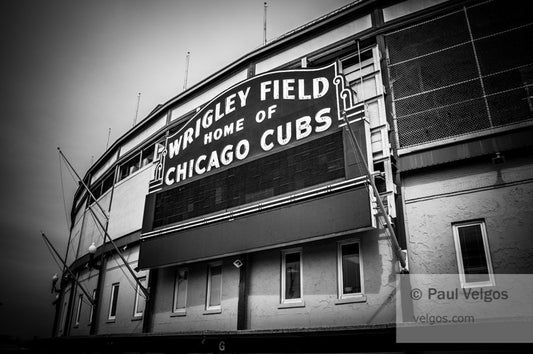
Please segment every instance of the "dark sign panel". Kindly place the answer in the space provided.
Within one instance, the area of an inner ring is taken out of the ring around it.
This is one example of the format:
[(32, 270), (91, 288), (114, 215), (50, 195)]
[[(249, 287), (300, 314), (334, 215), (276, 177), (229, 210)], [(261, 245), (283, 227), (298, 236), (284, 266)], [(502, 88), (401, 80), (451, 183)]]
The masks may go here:
[(203, 107), (175, 133), (167, 138), (146, 200), (139, 263), (144, 268), (203, 259), (245, 252), (367, 229), (374, 227), (369, 191), (365, 186), (366, 177), (361, 174), (361, 161), (354, 157), (347, 135), (340, 132), (345, 124), (344, 116), (349, 121), (363, 149), (363, 154), (370, 158), (369, 126), (364, 117), (364, 104), (353, 104), (354, 93), (348, 88), (337, 62), (321, 68), (290, 70), (265, 73), (246, 80), (220, 94)]
[(215, 173), (220, 169), (238, 162), (252, 159), (260, 155), (277, 151), (287, 145), (299, 144), (339, 129), (339, 105), (343, 81), (336, 62), (324, 68), (281, 71), (263, 74), (244, 81), (216, 97), (192, 117), (178, 132), (167, 138), (166, 147), (158, 168), (157, 183), (151, 185), (166, 189), (183, 183), (197, 176)]

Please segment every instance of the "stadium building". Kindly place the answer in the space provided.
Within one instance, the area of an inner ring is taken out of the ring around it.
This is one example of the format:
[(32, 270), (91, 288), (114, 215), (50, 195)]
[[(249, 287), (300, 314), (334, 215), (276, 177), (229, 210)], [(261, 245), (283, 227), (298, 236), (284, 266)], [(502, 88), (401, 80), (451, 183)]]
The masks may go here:
[[(409, 269), (410, 274), (451, 274), (460, 288), (495, 286), (497, 274), (531, 274), (533, 269), (533, 139), (533, 49), (533, 18), (525, 2), (432, 0), (382, 1), (356, 1), (290, 32), (243, 57), (161, 105), (120, 138), (90, 167), (74, 196), (67, 262), (74, 276), (62, 276), (52, 339), (45, 343), (56, 348), (94, 350), (104, 347), (156, 352), (172, 347), (182, 351), (405, 351), (395, 340), (396, 323), (406, 321), (397, 313), (397, 275)], [(380, 209), (370, 178), (384, 205)], [(389, 219), (394, 233), (386, 227)]]

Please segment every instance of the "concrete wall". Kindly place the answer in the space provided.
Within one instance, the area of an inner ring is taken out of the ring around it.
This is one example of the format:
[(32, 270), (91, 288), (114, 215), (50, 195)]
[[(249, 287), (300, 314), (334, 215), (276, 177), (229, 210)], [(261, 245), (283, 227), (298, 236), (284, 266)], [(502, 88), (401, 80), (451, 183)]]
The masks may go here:
[(484, 218), (494, 273), (511, 274), (533, 273), (533, 239), (530, 234), (533, 229), (533, 159), (529, 157), (508, 157), (504, 164), (493, 165), (489, 158), (482, 162), (461, 165), (402, 177), (405, 200), (405, 210), (408, 247), (411, 273), (430, 274), (458, 274), (457, 260), (452, 230), (452, 223)]
[(223, 259), (222, 268), (222, 286), (221, 313), (207, 313), (206, 308), (206, 300), (208, 265), (211, 262), (203, 262), (185, 265), (189, 272), (188, 278), (187, 307), (185, 316), (179, 316), (172, 313), (176, 267), (163, 268), (159, 270), (154, 311), (153, 332), (169, 332), (215, 330), (237, 330), (237, 311), (239, 280), (239, 270), (232, 265), (233, 259)]
[(149, 181), (153, 175), (154, 165), (149, 165), (133, 175), (128, 177), (115, 185), (110, 214), (110, 220), (108, 232), (113, 239), (118, 238), (141, 228), (143, 216), (145, 198), (148, 191)]
[[(140, 333), (142, 330), (142, 317), (134, 317), (134, 308), (136, 285), (130, 274), (121, 261), (119, 257), (115, 255), (107, 259), (105, 276), (100, 294), (100, 303), (97, 320), (98, 322), (98, 334), (117, 333)], [(108, 320), (108, 316), (111, 297), (111, 288), (114, 283), (119, 283), (119, 289), (116, 316), (115, 320)], [(138, 246), (126, 250), (122, 253), (132, 268), (136, 268), (139, 250)], [(141, 271), (137, 273), (137, 277), (145, 276), (147, 272)]]
[[(103, 244), (104, 234), (102, 229), (95, 220), (91, 212), (88, 208), (85, 212), (79, 247), (79, 251), (78, 258), (88, 253), (88, 247), (94, 242), (97, 247)], [(109, 204), (111, 200), (111, 190), (102, 195), (98, 200), (98, 202), (105, 212), (107, 213), (109, 209)], [(98, 219), (105, 227), (106, 219), (95, 202), (93, 205), (93, 209)]]
[[(281, 249), (266, 251), (255, 254), (251, 257), (248, 305), (248, 328), (253, 329), (295, 328), (304, 327), (348, 326), (362, 324), (395, 323), (394, 287), (396, 268), (391, 249), (384, 235), (375, 230), (346, 237), (333, 239), (302, 245), (303, 299), (306, 307), (284, 308), (280, 306), (281, 270)], [(358, 302), (346, 303), (338, 299), (337, 254), (338, 241), (360, 239), (360, 251), (362, 256), (364, 283), (364, 293), (366, 300)]]

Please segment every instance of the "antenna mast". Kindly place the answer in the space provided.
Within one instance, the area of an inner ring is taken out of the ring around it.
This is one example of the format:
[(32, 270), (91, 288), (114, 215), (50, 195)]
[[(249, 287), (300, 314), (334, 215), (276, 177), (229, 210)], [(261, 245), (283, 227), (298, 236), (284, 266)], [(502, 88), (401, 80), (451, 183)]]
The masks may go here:
[(267, 41), (267, 2), (264, 2), (264, 13), (263, 30), (263, 45), (266, 45)]
[(184, 83), (183, 87), (183, 91), (185, 91), (187, 88), (188, 73), (189, 67), (190, 56), (190, 52), (188, 50), (186, 57), (185, 75)]
[(137, 125), (136, 124), (137, 119), (138, 115), (139, 108), (140, 102), (141, 93), (139, 91), (138, 95), (136, 111), (135, 116), (133, 123), (133, 126)]
[(109, 143), (111, 131), (111, 128), (109, 128), (108, 131), (108, 135), (107, 139), (106, 148), (105, 150), (107, 151)]

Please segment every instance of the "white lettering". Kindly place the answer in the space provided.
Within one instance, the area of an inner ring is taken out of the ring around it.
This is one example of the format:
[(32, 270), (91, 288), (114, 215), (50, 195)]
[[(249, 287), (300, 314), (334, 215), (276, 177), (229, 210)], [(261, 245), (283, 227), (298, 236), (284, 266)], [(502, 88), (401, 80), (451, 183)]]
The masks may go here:
[(255, 119), (257, 123), (259, 123), (263, 122), (266, 117), (266, 112), (262, 110), (259, 110), (256, 114)]
[(244, 107), (246, 104), (247, 97), (250, 91), (250, 87), (247, 87), (245, 91), (242, 91), (242, 90), (238, 92), (239, 98), (241, 103), (241, 107)]
[(216, 151), (213, 151), (210, 156), (207, 168), (207, 172), (208, 172), (213, 168), (219, 168), (220, 166), (219, 160)]
[(192, 143), (193, 141), (193, 137), (194, 129), (190, 127), (190, 128), (187, 129), (184, 134), (183, 149), (186, 149), (187, 145)]
[(283, 92), (283, 99), (294, 100), (295, 98), (294, 94), (291, 94), (291, 93), (294, 89), (294, 85), (295, 79), (284, 79), (283, 82), (283, 88), (282, 86)]
[(179, 164), (177, 166), (176, 174), (177, 178), (176, 183), (186, 179), (187, 166), (187, 162), (183, 162), (185, 163)]
[(180, 150), (183, 135), (179, 135), (181, 136), (173, 142), (169, 143), (169, 158), (173, 158), (173, 157), (178, 155)]
[(166, 185), (171, 185), (175, 182), (173, 178), (171, 180), (170, 175), (170, 174), (174, 172), (176, 168), (172, 167), (168, 169), (165, 175), (165, 181)]
[(305, 116), (296, 120), (295, 124), (296, 128), (296, 140), (300, 140), (307, 137), (311, 134), (312, 130), (312, 128), (310, 124), (311, 122), (311, 117), (307, 116)]
[(268, 110), (268, 114), (267, 116), (269, 120), (272, 116), (274, 112), (276, 112), (277, 105), (271, 105), (273, 106), (269, 106), (267, 110)]
[(237, 144), (236, 149), (236, 156), (238, 160), (242, 160), (248, 156), (250, 149), (249, 141), (245, 139), (243, 139)]
[[(329, 88), (329, 82), (326, 78), (322, 77), (318, 77), (320, 78), (314, 78), (313, 81), (313, 98), (319, 98), (325, 95), (327, 92)], [(320, 84), (322, 84), (322, 89), (320, 89)]]
[(267, 129), (262, 135), (260, 140), (260, 144), (261, 148), (265, 151), (267, 151), (271, 150), (274, 146), (274, 145), (272, 142), (267, 144), (266, 141), (267, 136), (270, 136), (274, 134), (274, 130), (272, 129)]
[(315, 132), (319, 133), (325, 131), (330, 128), (331, 124), (332, 124), (332, 120), (330, 116), (326, 116), (325, 114), (329, 114), (331, 110), (331, 108), (324, 108), (319, 111), (315, 116), (315, 121), (320, 124), (323, 124), (321, 125), (320, 125), (315, 128)]
[(196, 174), (200, 175), (204, 173), (205, 173), (206, 169), (205, 167), (200, 167), (200, 164), (201, 162), (206, 160), (208, 156), (204, 155), (200, 155), (196, 161), (195, 164), (195, 170)]
[(213, 111), (214, 110), (210, 109), (206, 111), (202, 119), (202, 127), (205, 129), (209, 128), (211, 125), (213, 121)]
[(283, 138), (283, 125), (279, 125), (277, 128), (277, 139), (279, 144), (283, 146), (290, 142), (292, 136), (291, 129), (291, 122), (288, 122), (287, 124), (286, 122), (285, 138)]
[(266, 94), (267, 92), (271, 92), (271, 89), (267, 86), (270, 86), (272, 82), (270, 81), (260, 82), (260, 99), (261, 101), (265, 101), (266, 99)]
[(228, 114), (234, 111), (235, 110), (235, 106), (234, 108), (236, 93), (232, 94), (227, 97), (226, 96), (225, 114)]
[(307, 100), (311, 99), (311, 95), (307, 94), (306, 96), (305, 91), (305, 84), (304, 79), (299, 79), (298, 82), (298, 96), (300, 100)]
[(232, 148), (233, 150), (233, 145), (228, 145), (223, 148), (220, 159), (223, 165), (227, 165), (231, 163), (233, 160), (233, 153)]

